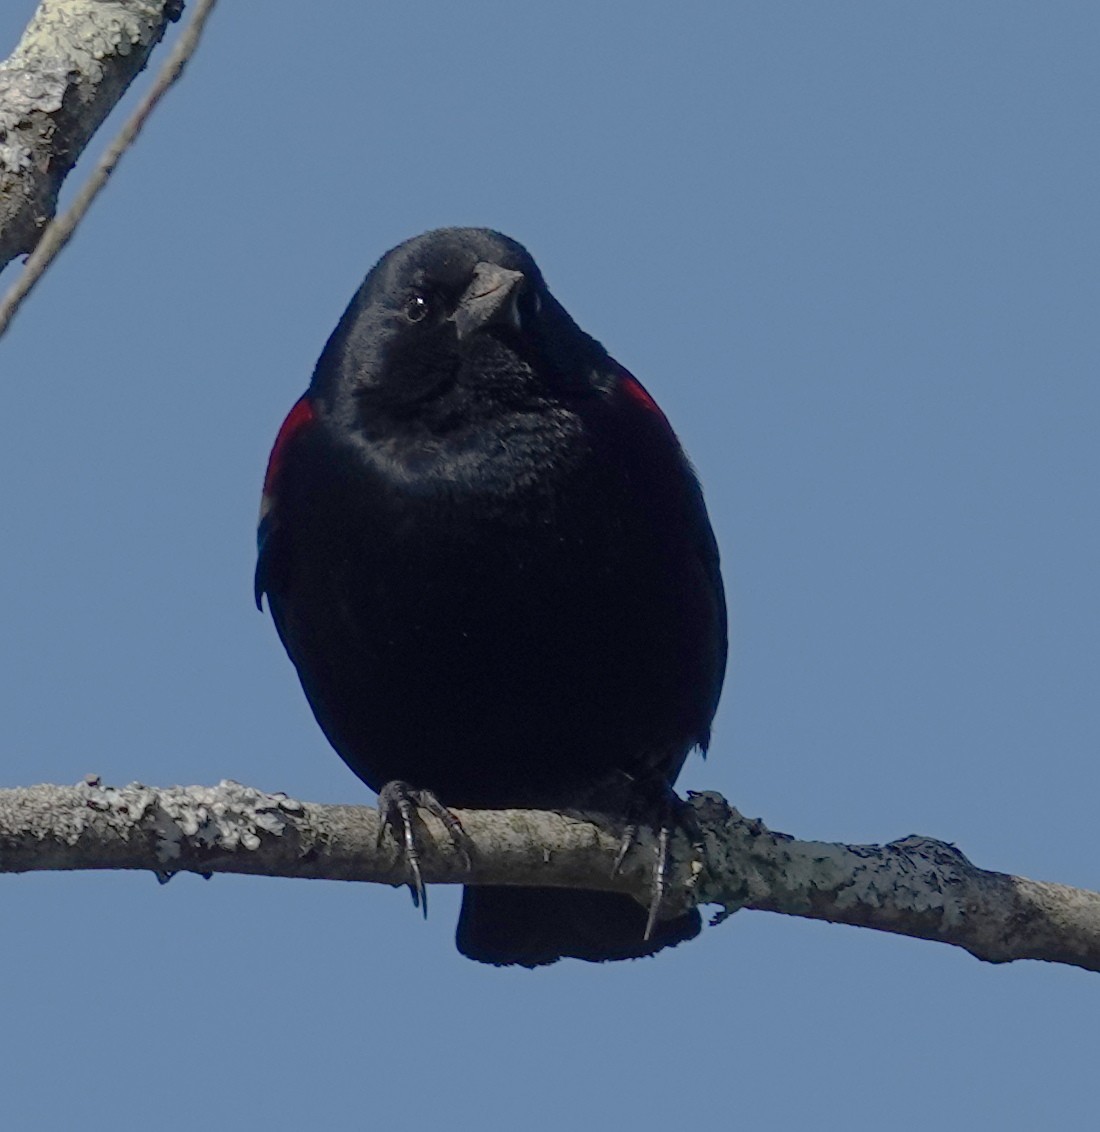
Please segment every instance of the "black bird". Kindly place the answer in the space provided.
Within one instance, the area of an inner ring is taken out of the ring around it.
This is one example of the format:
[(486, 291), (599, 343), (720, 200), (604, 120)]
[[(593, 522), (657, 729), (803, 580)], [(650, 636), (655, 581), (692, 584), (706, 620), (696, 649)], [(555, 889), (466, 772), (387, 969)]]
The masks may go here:
[[(670, 790), (690, 749), (706, 748), (726, 666), (726, 619), (717, 548), (696, 477), (664, 415), (638, 381), (577, 326), (548, 289), (534, 260), (520, 244), (490, 229), (454, 228), (427, 232), (392, 249), (369, 273), (325, 346), (306, 394), (294, 405), (275, 442), (264, 483), (256, 600), (264, 595), (316, 718), (339, 755), (391, 810), (439, 800), (443, 806), (565, 808), (590, 802), (600, 786), (618, 780), (631, 804)], [(624, 895), (549, 889), (467, 887), (457, 933), (458, 950), (477, 961), (534, 967), (567, 956), (594, 961), (645, 956), (698, 934), (698, 911), (657, 923), (646, 939), (647, 911)]]

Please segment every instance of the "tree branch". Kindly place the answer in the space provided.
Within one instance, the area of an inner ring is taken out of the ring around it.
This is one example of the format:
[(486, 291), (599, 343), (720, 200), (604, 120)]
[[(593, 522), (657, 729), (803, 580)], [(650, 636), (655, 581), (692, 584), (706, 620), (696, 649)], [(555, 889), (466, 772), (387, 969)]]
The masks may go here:
[(17, 255), (32, 252), (23, 272), (0, 304), (0, 337), (6, 330), (19, 306), (69, 239), (163, 95), (177, 81), (194, 52), (216, 0), (199, 0), (194, 15), (151, 87), (98, 162), (64, 216), (53, 219), (59, 187), (96, 130), (142, 68), (170, 22), (180, 17), (184, 0), (59, 0), (41, 5), (13, 55), (0, 66), (0, 269)]
[(46, 223), (54, 214), (59, 187), (102, 122), (146, 63), (150, 53), (163, 36), (169, 22), (178, 19), (183, 7), (181, 0), (60, 0), (40, 5), (12, 56), (0, 65), (0, 267), (34, 248)]
[[(1032, 957), (1100, 971), (1100, 894), (978, 869), (950, 844), (913, 836), (882, 846), (799, 841), (743, 817), (715, 793), (691, 798), (708, 850), (704, 869), (683, 836), (673, 839), (668, 914), (698, 902), (725, 905), (716, 922), (742, 907), (871, 928), (951, 944), (992, 963)], [(409, 879), (389, 840), (378, 846), (378, 813), (369, 807), (308, 804), (227, 781), (215, 787), (105, 787), (92, 780), (76, 787), (42, 786), (0, 791), (0, 872), (79, 869), (147, 869), (165, 878), (180, 870), (404, 884)], [(473, 843), (473, 869), (468, 873), (448, 836), (432, 818), (425, 818), (421, 867), (426, 882), (572, 887), (624, 892), (647, 902), (655, 842), (645, 830), (617, 876), (611, 876), (622, 830), (611, 818), (540, 811), (456, 811)]]

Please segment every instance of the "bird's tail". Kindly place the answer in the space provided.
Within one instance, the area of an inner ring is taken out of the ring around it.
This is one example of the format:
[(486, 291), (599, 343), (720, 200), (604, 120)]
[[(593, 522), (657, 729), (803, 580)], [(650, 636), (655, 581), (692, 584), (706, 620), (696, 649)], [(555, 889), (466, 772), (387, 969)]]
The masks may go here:
[(647, 956), (695, 937), (702, 927), (699, 912), (695, 909), (673, 919), (658, 922), (649, 941), (644, 939), (647, 911), (631, 898), (622, 894), (551, 888), (466, 887), (457, 929), (457, 950), (471, 959), (496, 965), (518, 965), (530, 968), (549, 964), (566, 957), (596, 962)]

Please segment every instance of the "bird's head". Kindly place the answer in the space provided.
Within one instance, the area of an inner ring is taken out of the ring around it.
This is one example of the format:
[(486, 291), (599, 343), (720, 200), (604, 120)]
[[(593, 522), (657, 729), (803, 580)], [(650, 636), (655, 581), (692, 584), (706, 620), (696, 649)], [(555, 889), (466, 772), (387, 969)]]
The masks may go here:
[(534, 398), (591, 392), (592, 375), (606, 356), (601, 347), (579, 329), (549, 291), (535, 261), (521, 244), (493, 230), (447, 227), (408, 240), (387, 253), (369, 273), (328, 342), (313, 378), (312, 397), (348, 422), (413, 415), (425, 420), (459, 407), (468, 420), (471, 407), (490, 413), (502, 407), (518, 407)]

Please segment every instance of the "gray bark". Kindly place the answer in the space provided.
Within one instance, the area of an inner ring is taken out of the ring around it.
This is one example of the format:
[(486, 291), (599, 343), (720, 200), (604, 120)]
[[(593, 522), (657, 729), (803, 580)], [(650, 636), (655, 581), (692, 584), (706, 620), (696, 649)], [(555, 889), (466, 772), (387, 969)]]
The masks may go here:
[(0, 269), (18, 255), (30, 253), (55, 212), (60, 186), (97, 129), (143, 67), (168, 26), (183, 11), (183, 0), (43, 0), (11, 57), (0, 65)]
[[(1100, 894), (979, 869), (952, 845), (913, 836), (885, 845), (853, 845), (797, 840), (742, 816), (715, 793), (691, 799), (706, 842), (703, 862), (681, 834), (673, 838), (665, 915), (697, 903), (723, 904), (716, 922), (743, 907), (881, 930), (955, 945), (990, 963), (1032, 958), (1100, 971)], [(367, 807), (310, 804), (225, 781), (214, 787), (105, 787), (93, 781), (75, 787), (41, 786), (0, 791), (0, 872), (81, 869), (145, 869), (166, 877), (176, 872), (231, 873), (403, 884), (410, 878), (388, 835), (378, 845), (379, 815)], [(617, 875), (611, 875), (623, 829), (603, 816), (538, 811), (456, 811), (473, 845), (471, 870), (433, 817), (423, 817), (421, 869), (426, 882), (575, 887), (624, 892), (648, 903), (656, 840), (644, 829)]]

